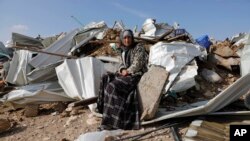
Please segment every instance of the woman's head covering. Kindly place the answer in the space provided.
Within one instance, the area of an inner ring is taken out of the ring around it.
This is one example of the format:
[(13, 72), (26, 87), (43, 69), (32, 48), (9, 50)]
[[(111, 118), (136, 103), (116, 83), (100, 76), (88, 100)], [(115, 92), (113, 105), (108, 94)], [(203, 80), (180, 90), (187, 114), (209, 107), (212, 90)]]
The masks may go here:
[[(134, 39), (133, 32), (129, 29), (125, 29), (127, 30), (123, 30), (120, 34), (120, 37), (121, 47), (123, 50), (127, 50), (129, 48), (134, 46)], [(132, 42), (130, 46), (129, 47), (125, 47), (123, 42), (123, 38), (127, 36), (130, 36), (132, 40)]]

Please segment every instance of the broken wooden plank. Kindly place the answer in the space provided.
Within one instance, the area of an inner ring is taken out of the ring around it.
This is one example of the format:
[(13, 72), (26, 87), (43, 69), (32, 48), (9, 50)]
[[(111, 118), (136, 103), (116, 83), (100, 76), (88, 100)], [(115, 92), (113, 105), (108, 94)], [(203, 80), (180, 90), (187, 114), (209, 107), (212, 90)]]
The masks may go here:
[(13, 48), (25, 50), (29, 50), (30, 51), (42, 53), (51, 55), (58, 56), (66, 58), (71, 58), (76, 59), (79, 57), (73, 56), (72, 56), (61, 54), (56, 53), (48, 52), (35, 48), (29, 47), (30, 48), (18, 46), (13, 46)]
[(170, 34), (174, 31), (174, 28), (173, 28), (169, 31), (168, 31), (162, 35), (158, 38), (155, 40), (159, 41), (163, 39), (165, 39), (163, 38)]
[(85, 99), (71, 103), (68, 105), (68, 109), (70, 107), (82, 106), (86, 106), (97, 102), (97, 98), (99, 97), (90, 97), (92, 98)]

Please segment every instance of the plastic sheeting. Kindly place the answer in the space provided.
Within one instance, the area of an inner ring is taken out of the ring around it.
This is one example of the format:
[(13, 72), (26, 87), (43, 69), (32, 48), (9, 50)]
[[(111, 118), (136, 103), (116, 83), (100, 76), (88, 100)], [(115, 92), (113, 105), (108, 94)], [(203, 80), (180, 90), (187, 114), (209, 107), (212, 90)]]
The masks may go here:
[(31, 67), (28, 65), (28, 61), (31, 60), (32, 54), (30, 51), (24, 50), (20, 50), (15, 52), (12, 61), (10, 62), (10, 66), (7, 77), (6, 76), (6, 81), (12, 84), (20, 85), (24, 85), (28, 84), (28, 81), (26, 75), (28, 73), (31, 71)]
[[(206, 52), (202, 52), (202, 47), (190, 43), (178, 42), (168, 43), (158, 42), (150, 48), (149, 60), (149, 64), (153, 64), (162, 66), (166, 68), (166, 71), (170, 73), (169, 79), (169, 83), (166, 85), (165, 89), (166, 93), (170, 87), (177, 76), (181, 71), (184, 66), (192, 60), (194, 59), (194, 57), (206, 54)], [(185, 83), (195, 84), (194, 80), (190, 79), (187, 79), (191, 81)], [(189, 75), (185, 73), (181, 75)]]
[[(102, 74), (106, 72), (104, 68), (104, 64), (99, 60), (92, 57), (84, 57), (84, 58), (73, 60), (75, 59), (66, 59), (60, 66), (56, 67), (56, 72), (58, 77), (59, 83), (62, 87), (67, 95), (72, 98), (78, 100), (80, 100), (97, 96), (99, 89), (100, 82)], [(95, 104), (90, 104), (92, 105), (89, 105), (90, 110), (92, 111), (94, 110), (96, 106)]]
[(108, 136), (114, 136), (122, 134), (123, 130), (119, 130), (121, 129), (117, 130), (109, 131), (106, 130), (98, 132), (99, 131), (95, 132), (91, 132), (80, 135), (75, 141), (107, 141), (104, 139)]
[(72, 101), (74, 100), (70, 98), (64, 93), (62, 88), (61, 87), (58, 83), (59, 82), (49, 82), (51, 83), (47, 83), (33, 84), (21, 87), (19, 89), (11, 91), (11, 92), (3, 96), (0, 100), (1, 101), (5, 103), (10, 103), (15, 107), (22, 105), (33, 103), (31, 104), (39, 104), (51, 102), (56, 101)]
[(199, 115), (203, 115), (215, 112), (219, 110), (238, 99), (238, 98), (247, 93), (250, 89), (250, 82), (249, 84), (250, 78), (250, 74), (247, 74), (239, 79), (234, 83), (219, 94), (217, 96), (210, 100), (206, 103), (206, 101), (203, 105), (193, 108), (189, 108), (191, 109), (176, 112), (176, 111), (170, 114), (169, 113), (161, 112), (158, 113), (156, 118), (150, 121), (146, 121), (142, 123), (143, 125), (148, 124), (167, 119), (174, 118), (192, 116)]

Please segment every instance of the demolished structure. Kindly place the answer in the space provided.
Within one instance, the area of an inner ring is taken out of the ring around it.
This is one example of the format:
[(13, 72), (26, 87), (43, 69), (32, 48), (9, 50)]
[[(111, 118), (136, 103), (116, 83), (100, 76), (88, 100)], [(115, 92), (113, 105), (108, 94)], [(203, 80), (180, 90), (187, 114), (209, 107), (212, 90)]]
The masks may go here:
[[(202, 36), (196, 40), (184, 29), (175, 28), (165, 23), (158, 23), (153, 19), (147, 19), (143, 25), (142, 30), (138, 33), (134, 33), (136, 41), (143, 43), (149, 55), (149, 59), (147, 76), (141, 79), (138, 88), (140, 96), (140, 101), (142, 113), (142, 125), (154, 123), (171, 118), (195, 116), (200, 115), (250, 115), (247, 107), (249, 103), (245, 102), (246, 107), (240, 111), (232, 109), (221, 111), (222, 109), (238, 100), (248, 93), (250, 88), (250, 74), (249, 60), (250, 34), (240, 34), (229, 40), (221, 41), (211, 42), (208, 36)], [(98, 23), (91, 23), (83, 27), (51, 37), (43, 39), (38, 39), (15, 33), (12, 34), (12, 42), (11, 49), (7, 51), (2, 43), (0, 44), (1, 50), (0, 58), (4, 58), (2, 62), (2, 66), (1, 77), (4, 82), (1, 86), (1, 93), (0, 101), (4, 104), (10, 105), (16, 108), (24, 107), (28, 105), (37, 105), (45, 103), (58, 102), (72, 102), (86, 100), (97, 96), (102, 75), (107, 72), (116, 72), (120, 61), (119, 54), (119, 49), (115, 45), (117, 42), (116, 38), (124, 28), (123, 24), (117, 22), (113, 28), (109, 28), (103, 21)], [(95, 113), (95, 102), (91, 102), (89, 106), (91, 112)], [(9, 87), (13, 87), (12, 91), (4, 91)], [(162, 77), (162, 82), (158, 81)]]

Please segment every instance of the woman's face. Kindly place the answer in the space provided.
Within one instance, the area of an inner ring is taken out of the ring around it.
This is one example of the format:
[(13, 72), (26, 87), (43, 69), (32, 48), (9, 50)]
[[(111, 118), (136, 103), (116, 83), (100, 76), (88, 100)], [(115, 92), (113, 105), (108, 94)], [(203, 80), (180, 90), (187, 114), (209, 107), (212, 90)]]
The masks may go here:
[(123, 42), (124, 46), (128, 47), (129, 46), (132, 44), (132, 37), (130, 36), (124, 36), (123, 38)]

